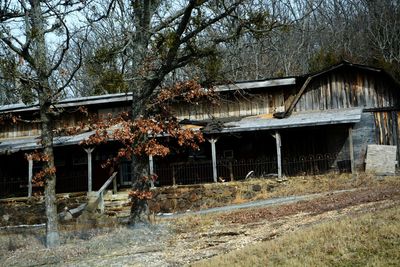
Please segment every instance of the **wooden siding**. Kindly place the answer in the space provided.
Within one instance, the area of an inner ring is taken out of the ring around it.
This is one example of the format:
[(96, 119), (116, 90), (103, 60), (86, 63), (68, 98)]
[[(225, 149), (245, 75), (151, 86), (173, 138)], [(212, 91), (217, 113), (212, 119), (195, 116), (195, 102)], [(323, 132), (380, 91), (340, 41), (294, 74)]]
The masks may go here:
[(16, 124), (13, 124), (1, 125), (0, 130), (0, 139), (5, 139), (18, 138), (23, 137), (36, 136), (40, 134), (39, 124), (37, 123), (20, 123)]
[(369, 74), (353, 70), (346, 72), (342, 70), (325, 75), (315, 79), (301, 97), (295, 107), (294, 112), (310, 110), (317, 110), (336, 109), (357, 107), (370, 108), (385, 108), (398, 106), (400, 96), (399, 92), (394, 84), (387, 81), (388, 79), (377, 74)]
[(373, 112), (363, 112), (360, 122), (355, 124), (353, 128), (352, 134), (354, 151), (354, 156), (356, 169), (364, 171), (364, 164), (365, 160), (367, 151), (367, 146), (370, 144), (375, 144), (376, 140), (375, 139), (375, 135), (374, 116)]
[(398, 117), (400, 113), (395, 111), (393, 112), (374, 112), (375, 126), (375, 130), (376, 144), (383, 145), (396, 145), (398, 141), (398, 131), (399, 123)]
[(400, 142), (400, 135), (399, 137), (400, 129), (400, 112), (396, 111), (389, 111), (385, 112), (374, 112), (375, 137), (376, 144), (381, 145), (395, 145), (398, 147), (397, 149), (398, 161), (400, 158), (400, 148), (399, 150)]
[(197, 104), (176, 104), (172, 107), (174, 115), (179, 119), (204, 120), (214, 118), (243, 117), (264, 114), (272, 114), (275, 112), (280, 112), (284, 111), (284, 97), (282, 89), (269, 92), (240, 94), (226, 95), (221, 95), (221, 99), (218, 104), (214, 105), (207, 102), (201, 102)]
[[(6, 124), (0, 126), (0, 139), (10, 139), (37, 136), (41, 134), (40, 125), (39, 123), (18, 122), (15, 124)], [(87, 119), (83, 114), (79, 113), (74, 113), (70, 114), (66, 114), (62, 116), (54, 122), (54, 129), (61, 129), (67, 127), (71, 127), (76, 126), (79, 121), (82, 121)]]
[(98, 109), (97, 114), (99, 117), (106, 118), (110, 115), (114, 116), (114, 117), (122, 113), (123, 112), (129, 112), (130, 108), (130, 106), (124, 105), (120, 106), (110, 108), (106, 108)]

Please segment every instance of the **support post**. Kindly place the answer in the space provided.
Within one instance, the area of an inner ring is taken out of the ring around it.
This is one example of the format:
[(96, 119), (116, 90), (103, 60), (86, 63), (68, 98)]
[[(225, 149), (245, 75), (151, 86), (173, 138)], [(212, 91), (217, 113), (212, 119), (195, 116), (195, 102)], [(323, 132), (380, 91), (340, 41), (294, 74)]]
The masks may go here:
[(233, 170), (233, 165), (231, 160), (229, 163), (230, 180), (230, 181), (234, 181)]
[(276, 130), (275, 136), (276, 142), (277, 160), (278, 174), (278, 178), (281, 178), (282, 176), (282, 170), (281, 153), (281, 137), (279, 132), (277, 131)]
[(175, 169), (174, 165), (172, 165), (172, 183), (174, 187), (176, 184)]
[(103, 190), (100, 194), (99, 199), (100, 197), (99, 205), (99, 209), (101, 214), (104, 214), (105, 207), (104, 198), (104, 192)]
[(211, 144), (212, 160), (213, 178), (214, 182), (217, 183), (217, 179), (218, 179), (217, 175), (217, 171), (216, 154), (216, 145), (215, 145), (218, 139), (210, 138), (209, 141)]
[(351, 172), (353, 174), (357, 173), (356, 172), (355, 168), (354, 155), (353, 141), (352, 134), (352, 126), (350, 126), (348, 131), (349, 139), (349, 150), (350, 156)]
[(32, 186), (33, 170), (33, 160), (31, 155), (30, 155), (27, 157), (28, 161), (28, 192), (28, 196), (29, 198), (32, 197)]
[(94, 149), (95, 148), (86, 148), (85, 150), (87, 153), (88, 161), (87, 159), (88, 165), (87, 164), (88, 175), (88, 192), (92, 192), (92, 153)]
[(149, 155), (149, 173), (151, 177), (150, 181), (151, 185), (151, 188), (154, 188), (154, 183), (153, 179), (154, 171), (154, 165), (153, 156), (151, 155)]
[(117, 181), (115, 177), (113, 180), (113, 194), (117, 194), (117, 189), (118, 191), (117, 186)]

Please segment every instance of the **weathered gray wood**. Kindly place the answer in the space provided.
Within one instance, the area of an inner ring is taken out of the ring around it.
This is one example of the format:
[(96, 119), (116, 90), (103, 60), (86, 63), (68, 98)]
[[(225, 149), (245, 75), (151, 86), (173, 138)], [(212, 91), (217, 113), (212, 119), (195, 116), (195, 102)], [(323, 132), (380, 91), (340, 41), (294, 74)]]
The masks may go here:
[(116, 176), (117, 172), (114, 172), (103, 185), (97, 192), (97, 195), (100, 196), (100, 195), (111, 183)]
[(5, 228), (5, 230), (14, 229), (19, 229), (23, 228), (21, 229), (38, 228), (44, 227), (47, 225), (44, 223), (40, 224), (24, 225), (26, 224), (20, 225), (16, 225), (6, 226), (0, 227), (0, 230), (4, 230)]
[(281, 78), (277, 79), (273, 79), (264, 81), (257, 81), (245, 82), (230, 84), (224, 85), (220, 85), (215, 87), (215, 91), (225, 91), (243, 89), (250, 89), (257, 88), (270, 87), (286, 85), (292, 85), (296, 83), (296, 79), (294, 78)]
[(172, 169), (172, 181), (173, 179), (172, 183), (174, 187), (176, 184), (175, 168), (173, 164)]
[(217, 177), (218, 179), (217, 172), (216, 155), (216, 145), (217, 139), (211, 138), (213, 139), (209, 139), (210, 144), (211, 142), (212, 157), (212, 161), (213, 175), (213, 179), (216, 184), (217, 180)]
[(233, 168), (232, 161), (230, 161), (229, 164), (229, 169), (230, 177), (230, 181), (234, 181)]
[(152, 175), (154, 174), (154, 165), (153, 156), (151, 155), (149, 155), (149, 174)]
[(32, 186), (33, 170), (33, 161), (32, 156), (28, 156), (28, 197), (32, 197)]
[(354, 153), (353, 140), (352, 127), (349, 127), (348, 133), (349, 147), (350, 158), (351, 168), (351, 173), (354, 174), (356, 173), (354, 158)]
[(103, 214), (105, 209), (104, 195), (104, 191), (102, 191), (100, 192), (99, 201), (98, 207), (99, 209), (101, 214)]
[(113, 194), (117, 194), (118, 190), (117, 185), (117, 180), (115, 179), (113, 179)]
[(114, 172), (103, 185), (97, 192), (88, 192), (88, 204), (86, 208), (87, 212), (94, 212), (99, 208), (102, 213), (104, 210), (104, 192), (111, 183), (115, 179), (117, 172)]
[(88, 204), (86, 203), (84, 203), (73, 209), (63, 211), (58, 214), (59, 219), (63, 221), (68, 221), (74, 218), (74, 216), (77, 216), (77, 214), (82, 213), (85, 209)]
[(151, 177), (150, 178), (151, 188), (154, 188), (153, 176), (154, 174), (154, 163), (153, 156), (151, 155), (149, 155), (149, 173)]
[(277, 160), (278, 174), (278, 178), (281, 178), (282, 176), (282, 170), (281, 153), (281, 137), (279, 132), (277, 131), (276, 130), (275, 136), (276, 142)]
[(301, 97), (303, 93), (314, 76), (309, 76), (304, 83), (292, 102), (290, 104), (287, 109), (286, 107), (285, 110), (285, 116), (290, 115), (295, 107), (297, 103)]
[(84, 149), (87, 153), (87, 158), (88, 164), (87, 168), (88, 174), (88, 192), (92, 192), (92, 153), (94, 149), (95, 148), (86, 148), (88, 149)]

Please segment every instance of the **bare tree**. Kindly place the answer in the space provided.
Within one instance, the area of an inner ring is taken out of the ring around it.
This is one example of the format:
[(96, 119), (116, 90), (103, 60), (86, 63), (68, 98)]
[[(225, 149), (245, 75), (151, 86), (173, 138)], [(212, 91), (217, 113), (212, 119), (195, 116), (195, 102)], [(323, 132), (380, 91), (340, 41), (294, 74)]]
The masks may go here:
[[(44, 179), (45, 191), (45, 201), (47, 222), (46, 231), (46, 243), (48, 247), (58, 246), (59, 242), (55, 189), (56, 181), (56, 172), (54, 164), (53, 143), (53, 126), (54, 118), (59, 115), (59, 111), (54, 105), (67, 87), (80, 65), (80, 60), (76, 61), (74, 68), (67, 70), (63, 68), (63, 61), (70, 48), (71, 44), (76, 41), (74, 37), (77, 30), (72, 24), (72, 20), (69, 20), (69, 16), (78, 11), (83, 9), (86, 5), (79, 1), (65, 1), (17, 0), (7, 0), (1, 2), (0, 11), (0, 40), (7, 49), (9, 54), (13, 55), (10, 59), (10, 63), (15, 65), (13, 79), (19, 82), (21, 88), (20, 93), (29, 94), (38, 105), (40, 110), (41, 140), (42, 152), (39, 156), (44, 162), (40, 176)], [(79, 48), (78, 43), (74, 46)]]
[[(91, 33), (100, 45), (86, 51), (90, 57), (92, 61), (88, 61), (80, 74), (86, 76), (91, 64), (98, 65), (97, 69), (107, 72), (111, 70), (113, 74), (110, 80), (114, 85), (124, 84), (120, 87), (132, 93), (133, 99), (131, 109), (131, 121), (144, 117), (149, 117), (147, 106), (159, 93), (160, 86), (179, 80), (193, 78), (198, 72), (189, 73), (186, 69), (195, 68), (208, 59), (216, 59), (218, 51), (223, 44), (241, 34), (240, 23), (232, 24), (232, 20), (237, 20), (239, 10), (247, 2), (245, 0), (200, 1), (196, 0), (170, 2), (153, 0), (149, 1), (140, 0), (110, 2), (102, 12), (102, 17), (106, 18), (93, 27)], [(132, 155), (133, 181), (134, 190), (143, 188), (142, 177), (147, 175), (147, 159), (143, 157)], [(244, 15), (241, 21), (251, 26), (252, 22), (247, 20), (248, 16)], [(103, 92), (111, 92), (102, 84)], [(98, 17), (90, 17), (90, 21), (97, 21)], [(94, 84), (95, 80), (87, 79), (88, 83)], [(136, 146), (143, 140), (139, 140), (131, 146)], [(146, 205), (143, 200), (140, 205)], [(145, 210), (140, 206), (138, 210)]]

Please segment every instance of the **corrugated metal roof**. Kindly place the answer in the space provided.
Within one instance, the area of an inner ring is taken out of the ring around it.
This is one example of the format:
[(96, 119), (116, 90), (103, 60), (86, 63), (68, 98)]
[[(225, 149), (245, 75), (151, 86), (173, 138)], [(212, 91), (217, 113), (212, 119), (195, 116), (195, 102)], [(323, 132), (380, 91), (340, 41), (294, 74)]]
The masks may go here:
[(292, 128), (312, 126), (325, 125), (338, 124), (355, 123), (361, 120), (362, 109), (343, 109), (339, 110), (330, 110), (310, 112), (294, 113), (289, 117), (281, 119), (261, 115), (257, 116), (246, 117), (238, 121), (225, 123), (221, 131), (215, 131), (220, 133), (229, 132), (237, 132), (261, 130), (267, 130), (287, 128)]
[[(13, 153), (20, 151), (24, 151), (37, 149), (41, 146), (37, 143), (40, 140), (38, 136), (34, 137), (25, 138), (17, 139), (12, 139), (4, 140), (0, 141), (0, 154)], [(95, 131), (91, 131), (71, 136), (62, 136), (53, 138), (53, 144), (55, 147), (60, 146), (74, 145), (78, 144), (82, 141), (88, 139), (91, 135), (95, 133)]]
[[(293, 113), (290, 117), (282, 119), (273, 118), (270, 114), (246, 117), (238, 121), (224, 123), (221, 130), (216, 131), (207, 131), (207, 133), (219, 133), (238, 132), (262, 130), (270, 130), (286, 128), (291, 128), (313, 126), (337, 124), (355, 123), (361, 120), (362, 109), (344, 109), (340, 110), (331, 110), (311, 112)], [(40, 147), (38, 143), (40, 137), (28, 137), (30, 138), (18, 139), (12, 139), (0, 141), (0, 154), (13, 153), (20, 151), (34, 150)], [(87, 139), (96, 131), (91, 131), (76, 135), (68, 136), (54, 137), (53, 141), (54, 147), (61, 146), (74, 145), (78, 144), (82, 141)], [(114, 126), (108, 131), (112, 132), (113, 128), (117, 128), (119, 126)], [(191, 126), (184, 126), (189, 128)]]
[(264, 80), (250, 81), (242, 82), (238, 82), (230, 84), (223, 85), (219, 85), (215, 87), (215, 91), (220, 92), (224, 91), (237, 90), (264, 88), (289, 85), (295, 85), (296, 83), (296, 78), (294, 77), (287, 77), (283, 78), (277, 78)]
[[(111, 94), (95, 96), (73, 98), (61, 100), (55, 105), (61, 108), (78, 106), (98, 104), (114, 102), (123, 102), (132, 100), (132, 93), (118, 93), (116, 94)], [(22, 103), (12, 104), (8, 105), (0, 106), (0, 113), (13, 112), (30, 111), (40, 109), (37, 102), (30, 105), (26, 105)]]

